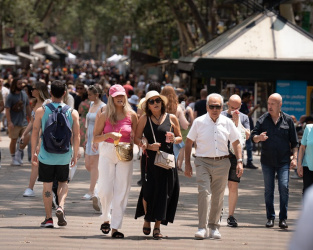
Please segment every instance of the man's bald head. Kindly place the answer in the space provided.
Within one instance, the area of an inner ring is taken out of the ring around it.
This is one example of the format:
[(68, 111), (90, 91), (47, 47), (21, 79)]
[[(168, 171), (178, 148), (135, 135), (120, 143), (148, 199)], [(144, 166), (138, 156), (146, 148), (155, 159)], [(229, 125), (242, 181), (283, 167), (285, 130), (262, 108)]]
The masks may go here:
[(240, 109), (242, 101), (241, 100), (240, 96), (236, 94), (235, 94), (231, 96), (228, 101), (228, 112), (230, 113), (231, 111), (238, 110)]
[(273, 94), (269, 96), (268, 101), (268, 111), (272, 117), (278, 117), (281, 111), (282, 102), (282, 98), (280, 94), (276, 93), (273, 93)]
[(270, 95), (269, 100), (271, 99), (271, 100), (276, 102), (280, 104), (281, 102), (282, 104), (282, 96), (281, 95), (277, 93), (272, 93), (274, 94)]
[(239, 95), (235, 94), (233, 95), (229, 98), (229, 101), (239, 103), (241, 103), (241, 99)]

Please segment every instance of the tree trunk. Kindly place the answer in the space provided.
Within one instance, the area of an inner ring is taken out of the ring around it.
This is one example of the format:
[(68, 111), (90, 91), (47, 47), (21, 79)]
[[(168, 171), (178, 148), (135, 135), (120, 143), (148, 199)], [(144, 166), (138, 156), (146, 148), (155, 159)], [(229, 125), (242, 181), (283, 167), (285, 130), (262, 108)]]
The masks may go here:
[(53, 8), (53, 4), (54, 0), (51, 0), (45, 12), (45, 13), (41, 19), (41, 22), (44, 22), (45, 21), (47, 17), (49, 17), (50, 14)]
[(207, 28), (207, 24), (205, 24), (197, 8), (197, 7), (193, 1), (194, 0), (186, 0), (186, 2), (190, 8), (192, 13), (194, 17), (196, 22), (200, 29), (204, 39), (206, 42), (209, 41), (209, 33)]
[(180, 19), (179, 14), (172, 2), (168, 1), (168, 3), (172, 12), (173, 12), (173, 16), (174, 16), (176, 20), (179, 33), (182, 45), (180, 47), (182, 56), (183, 55), (185, 55), (188, 48), (194, 48), (195, 46), (195, 45), (187, 28), (185, 23)]

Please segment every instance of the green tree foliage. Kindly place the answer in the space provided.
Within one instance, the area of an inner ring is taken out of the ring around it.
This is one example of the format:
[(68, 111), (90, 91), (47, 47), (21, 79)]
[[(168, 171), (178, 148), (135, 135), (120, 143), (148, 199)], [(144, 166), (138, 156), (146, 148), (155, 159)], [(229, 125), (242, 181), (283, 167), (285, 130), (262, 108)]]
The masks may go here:
[[(174, 56), (174, 51), (178, 49), (179, 53), (175, 55), (185, 55), (216, 36), (216, 23), (219, 18), (218, 7), (227, 1), (219, 0), (94, 0), (13, 0), (0, 0), (0, 27), (3, 31), (1, 26), (14, 28), (14, 39), (16, 46), (25, 44), (22, 38), (27, 33), (29, 38), (28, 42), (32, 43), (35, 35), (39, 35), (44, 39), (48, 39), (52, 35), (56, 34), (61, 46), (75, 42), (79, 43), (79, 50), (83, 51), (83, 42), (90, 42), (92, 51), (97, 57), (98, 47), (105, 48), (108, 55), (114, 52), (122, 53), (123, 40), (124, 36), (132, 36), (132, 48), (163, 58), (170, 58)], [(229, 8), (233, 20), (237, 19), (234, 15), (239, 12), (232, 3)], [(3, 39), (0, 31), (0, 46), (1, 48)], [(226, 11), (220, 13), (224, 15)]]

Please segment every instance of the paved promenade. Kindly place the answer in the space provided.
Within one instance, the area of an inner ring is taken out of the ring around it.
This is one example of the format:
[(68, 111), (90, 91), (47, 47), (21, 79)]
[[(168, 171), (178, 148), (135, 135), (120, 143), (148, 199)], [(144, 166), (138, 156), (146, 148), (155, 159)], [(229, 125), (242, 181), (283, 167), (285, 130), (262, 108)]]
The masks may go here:
[[(228, 190), (225, 191), (224, 208), (224, 214), (220, 231), (222, 235), (222, 240), (194, 240), (194, 234), (197, 230), (197, 189), (195, 177), (189, 179), (180, 174), (180, 180), (181, 192), (176, 217), (174, 223), (161, 227), (161, 231), (165, 238), (159, 241), (153, 240), (151, 235), (147, 236), (143, 235), (142, 230), (143, 219), (134, 220), (135, 210), (140, 189), (136, 183), (139, 178), (139, 161), (135, 160), (132, 186), (128, 204), (121, 231), (125, 234), (125, 239), (113, 239), (108, 235), (103, 235), (99, 229), (102, 222), (99, 218), (100, 213), (93, 210), (91, 202), (80, 199), (87, 192), (89, 185), (89, 175), (85, 169), (83, 158), (79, 160), (78, 168), (73, 180), (69, 185), (69, 193), (65, 208), (68, 226), (60, 228), (56, 225), (57, 219), (54, 220), (56, 227), (52, 229), (40, 228), (40, 224), (43, 220), (45, 215), (41, 196), (42, 184), (37, 181), (34, 190), (37, 197), (29, 198), (21, 197), (28, 184), (30, 172), (30, 163), (19, 166), (10, 166), (11, 158), (8, 150), (9, 140), (5, 134), (1, 133), (2, 166), (0, 170), (0, 249), (278, 249), (276, 250), (287, 249), (288, 243), (293, 233), (301, 204), (301, 196), (302, 180), (296, 179), (290, 179), (290, 193), (288, 218), (289, 230), (279, 230), (277, 219), (274, 228), (265, 228), (266, 218), (263, 194), (263, 180), (258, 156), (254, 155), (255, 163), (260, 168), (256, 170), (246, 169), (240, 183), (239, 198), (235, 215), (239, 224), (239, 228), (230, 228), (226, 226), (226, 222), (228, 210)], [(276, 187), (276, 211), (279, 211), (277, 185)]]

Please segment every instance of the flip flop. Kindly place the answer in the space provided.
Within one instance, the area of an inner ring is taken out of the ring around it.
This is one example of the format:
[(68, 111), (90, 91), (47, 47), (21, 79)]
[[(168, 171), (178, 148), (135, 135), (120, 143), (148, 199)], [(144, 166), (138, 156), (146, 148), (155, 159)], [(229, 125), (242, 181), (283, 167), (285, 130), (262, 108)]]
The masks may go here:
[(110, 225), (109, 223), (103, 223), (100, 228), (100, 230), (101, 230), (103, 234), (108, 234), (110, 231), (111, 230)]
[(117, 231), (112, 234), (112, 238), (124, 238), (124, 234), (120, 232)]

